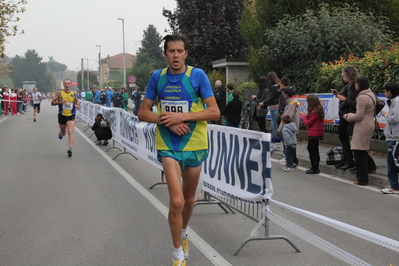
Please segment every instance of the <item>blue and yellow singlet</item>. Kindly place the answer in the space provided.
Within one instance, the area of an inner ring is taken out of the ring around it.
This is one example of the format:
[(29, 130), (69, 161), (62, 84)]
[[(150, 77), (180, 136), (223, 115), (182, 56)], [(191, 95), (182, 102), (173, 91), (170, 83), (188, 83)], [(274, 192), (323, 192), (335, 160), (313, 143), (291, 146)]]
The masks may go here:
[[(179, 74), (173, 74), (167, 69), (159, 70), (152, 75), (148, 85), (145, 97), (153, 101), (158, 95), (158, 116), (163, 112), (198, 112), (205, 109), (203, 100), (213, 95), (212, 88), (207, 77), (201, 69), (186, 66), (186, 72)], [(192, 151), (208, 149), (207, 121), (188, 121), (190, 130), (190, 133), (180, 136), (176, 134), (163, 125), (157, 125), (156, 132), (156, 146), (158, 150)]]

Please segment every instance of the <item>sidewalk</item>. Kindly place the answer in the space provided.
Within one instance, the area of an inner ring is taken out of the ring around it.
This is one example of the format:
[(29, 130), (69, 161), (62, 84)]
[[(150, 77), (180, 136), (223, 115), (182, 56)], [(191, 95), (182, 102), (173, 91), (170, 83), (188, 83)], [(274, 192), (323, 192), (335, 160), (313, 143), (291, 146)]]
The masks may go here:
[[(384, 187), (389, 185), (386, 173), (387, 171), (387, 160), (385, 154), (379, 154), (375, 152), (370, 152), (371, 157), (373, 158), (377, 166), (377, 170), (375, 174), (369, 174), (369, 184), (379, 187)], [(335, 145), (320, 144), (319, 148), (320, 154), (321, 159), (319, 167), (321, 173), (335, 175), (347, 178), (356, 181), (356, 174), (353, 174), (349, 171), (345, 171), (336, 169), (333, 165), (327, 165), (326, 162), (327, 157), (326, 153)], [(307, 148), (307, 141), (298, 139), (297, 150), (296, 148), (299, 165), (306, 168), (309, 167), (310, 169), (310, 162), (308, 153)], [(283, 152), (282, 143), (278, 143), (280, 149), (272, 153), (271, 157), (278, 160), (283, 157)]]

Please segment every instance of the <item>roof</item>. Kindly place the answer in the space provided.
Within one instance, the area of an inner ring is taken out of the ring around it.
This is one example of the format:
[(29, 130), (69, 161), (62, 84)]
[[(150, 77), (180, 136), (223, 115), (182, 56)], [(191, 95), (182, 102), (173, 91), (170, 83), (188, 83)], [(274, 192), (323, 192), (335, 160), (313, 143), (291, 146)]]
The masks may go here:
[[(109, 69), (119, 69), (123, 68), (123, 53), (121, 53), (116, 55), (107, 57), (102, 59), (101, 61), (106, 63)], [(126, 63), (126, 68), (129, 68), (133, 66), (133, 60), (135, 60), (136, 56), (131, 54), (125, 53), (126, 59), (125, 57)]]

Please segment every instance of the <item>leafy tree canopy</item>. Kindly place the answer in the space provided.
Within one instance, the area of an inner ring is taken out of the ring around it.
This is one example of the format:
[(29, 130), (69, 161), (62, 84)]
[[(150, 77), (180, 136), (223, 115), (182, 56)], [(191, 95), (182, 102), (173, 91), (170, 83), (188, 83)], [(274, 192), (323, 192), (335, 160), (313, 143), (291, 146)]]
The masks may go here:
[(303, 14), (308, 10), (318, 10), (321, 3), (326, 3), (334, 7), (343, 7), (348, 4), (352, 5), (356, 4), (360, 11), (367, 13), (372, 13), (375, 17), (384, 16), (389, 18), (390, 22), (385, 24), (392, 30), (397, 33), (397, 37), (399, 33), (399, 0), (348, 0), (344, 1), (330, 0), (259, 0), (262, 4), (263, 21), (268, 28), (276, 26), (279, 20), (285, 15), (289, 15), (294, 16)]
[(22, 88), (22, 81), (36, 81), (36, 85), (39, 91), (44, 92), (51, 92), (55, 89), (56, 83), (55, 76), (47, 69), (46, 63), (42, 62), (42, 57), (39, 56), (35, 50), (28, 50), (23, 57), (19, 56), (20, 55), (15, 56), (11, 62), (11, 64), (13, 67), (11, 77), (16, 87)]
[(238, 24), (242, 14), (244, 5), (242, 0), (213, 0), (193, 1), (177, 0), (178, 6), (175, 12), (164, 10), (164, 16), (168, 18), (168, 21), (173, 33), (184, 34), (188, 40), (189, 53), (187, 59), (187, 63), (208, 71), (212, 68), (211, 62), (219, 59), (228, 58), (243, 58), (245, 54), (245, 50), (246, 46), (243, 38), (238, 28)]
[[(161, 45), (162, 36), (158, 33), (156, 29), (153, 25), (149, 25), (147, 29), (143, 31), (143, 38), (141, 42), (141, 46), (137, 54), (137, 57), (145, 53), (149, 59), (153, 62), (155, 68), (157, 69), (162, 68), (166, 66), (166, 60), (163, 55)], [(140, 63), (136, 61), (136, 65)]]
[(383, 20), (377, 19), (370, 14), (368, 15), (362, 12), (356, 7), (350, 7), (348, 4), (346, 7), (329, 9), (328, 4), (322, 4), (319, 11), (308, 10), (305, 14), (292, 17), (286, 16), (278, 23), (276, 27), (267, 31), (265, 35), (266, 46), (265, 44), (259, 52), (269, 63), (282, 73), (290, 77), (303, 92), (310, 90), (311, 84), (306, 73), (314, 61), (332, 61), (350, 53), (356, 56), (362, 56), (365, 51), (373, 50), (377, 43), (384, 45), (390, 43), (390, 38)]
[[(6, 38), (10, 36), (15, 36), (19, 32), (19, 28), (16, 24), (20, 19), (17, 15), (24, 12), (26, 8), (22, 7), (28, 2), (25, 0), (21, 0), (16, 2), (14, 1), (9, 1), (1, 0), (0, 5), (0, 20), (1, 18), (0, 25), (0, 57), (3, 58), (4, 56), (5, 44)], [(24, 33), (23, 29), (20, 33)]]

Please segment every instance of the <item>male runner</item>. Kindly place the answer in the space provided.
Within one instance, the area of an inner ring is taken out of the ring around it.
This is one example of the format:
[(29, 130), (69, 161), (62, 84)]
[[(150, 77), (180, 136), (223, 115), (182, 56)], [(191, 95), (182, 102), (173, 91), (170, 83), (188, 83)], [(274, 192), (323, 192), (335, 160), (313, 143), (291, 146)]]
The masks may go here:
[(72, 157), (72, 151), (74, 140), (75, 115), (76, 109), (80, 111), (80, 106), (78, 100), (76, 92), (71, 90), (71, 80), (65, 79), (63, 82), (64, 89), (57, 92), (51, 103), (52, 106), (58, 105), (59, 110), (58, 113), (58, 120), (60, 131), (58, 135), (59, 139), (61, 139), (66, 135), (66, 131), (68, 131), (68, 138), (69, 148), (67, 151), (68, 157)]
[[(169, 193), (169, 209), (168, 220), (173, 242), (174, 249), (173, 256), (174, 266), (185, 266), (188, 255), (188, 243), (186, 229), (194, 207), (194, 196), (199, 179), (202, 162), (208, 157), (207, 121), (219, 120), (220, 114), (210, 83), (205, 73), (200, 69), (185, 65), (185, 60), (188, 54), (187, 42), (184, 36), (174, 35), (168, 35), (163, 38), (164, 44), (164, 55), (168, 61), (168, 68), (154, 72), (148, 84), (145, 97), (138, 114), (139, 120), (158, 124), (156, 128), (156, 144), (159, 158), (163, 165)], [(158, 96), (158, 114), (152, 113), (152, 107)]]
[(33, 104), (33, 114), (34, 120), (32, 121), (36, 122), (36, 113), (40, 113), (40, 105), (42, 98), (42, 96), (40, 92), (38, 92), (36, 86), (33, 90), (32, 95), (31, 93)]

